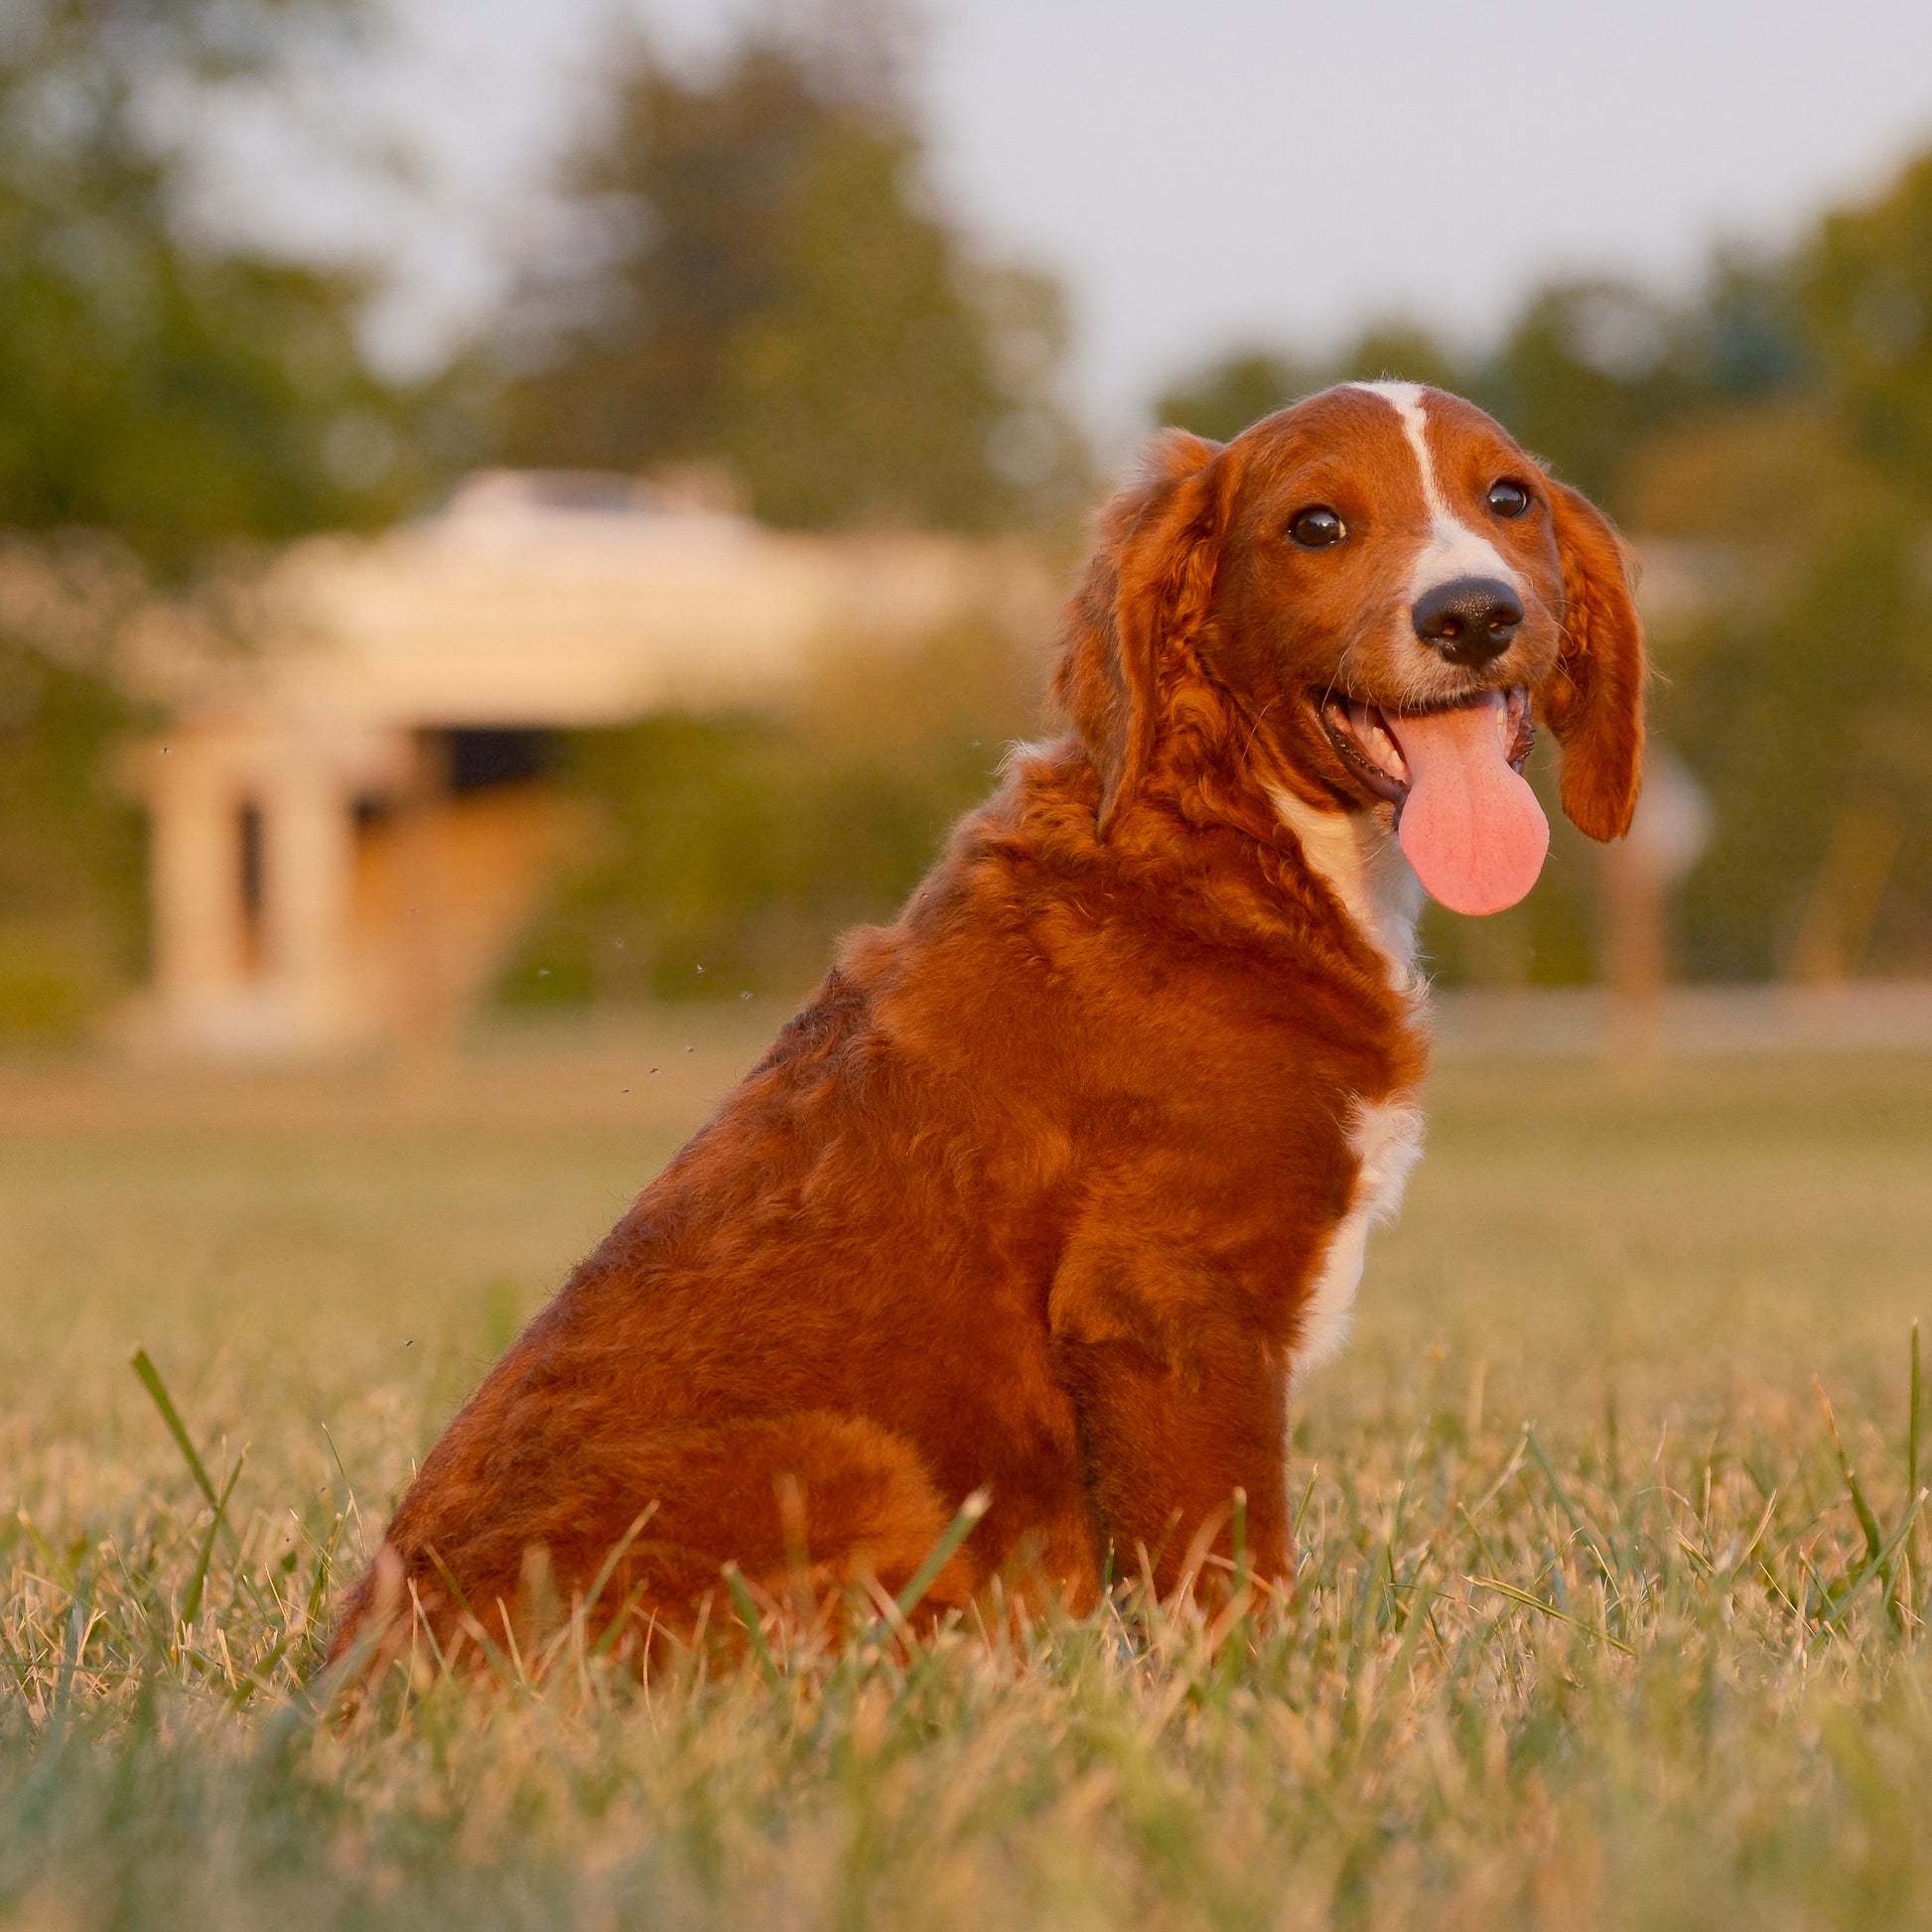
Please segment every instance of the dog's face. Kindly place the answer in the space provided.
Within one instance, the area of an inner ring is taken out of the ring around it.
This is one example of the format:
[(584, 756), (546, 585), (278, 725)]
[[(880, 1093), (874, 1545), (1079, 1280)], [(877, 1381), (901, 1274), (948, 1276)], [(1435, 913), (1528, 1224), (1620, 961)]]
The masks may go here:
[[(1188, 676), (1202, 677), (1235, 708), (1270, 773), (1313, 806), (1348, 811), (1401, 808), (1440, 756), (1453, 763), (1476, 738), (1497, 769), (1522, 766), (1537, 716), (1549, 720), (1565, 750), (1564, 806), (1585, 831), (1601, 840), (1625, 831), (1635, 802), (1641, 752), (1642, 643), (1621, 548), (1610, 526), (1579, 495), (1553, 480), (1478, 408), (1442, 392), (1395, 383), (1335, 387), (1259, 423), (1223, 448), (1175, 433), (1161, 448), (1151, 482), (1116, 501), (1076, 621), (1060, 691), (1100, 756), (1107, 810), (1148, 768)], [(1449, 788), (1487, 780), (1457, 768)]]
[(1508, 759), (1519, 768), (1532, 741), (1530, 690), (1547, 684), (1558, 657), (1565, 598), (1550, 483), (1490, 418), (1456, 398), (1392, 384), (1334, 389), (1263, 423), (1231, 445), (1222, 458), (1235, 473), (1210, 635), (1201, 647), (1234, 692), (1269, 691), (1276, 735), (1304, 788), (1321, 787), (1352, 804), (1401, 799), (1407, 789), (1404, 761), (1387, 729), (1388, 717), (1456, 707), (1488, 692), (1501, 696)]

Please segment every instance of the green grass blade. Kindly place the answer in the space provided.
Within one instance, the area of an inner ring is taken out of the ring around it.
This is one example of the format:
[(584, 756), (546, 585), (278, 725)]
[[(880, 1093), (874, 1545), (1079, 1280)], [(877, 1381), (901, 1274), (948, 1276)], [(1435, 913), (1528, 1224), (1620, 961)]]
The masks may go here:
[(723, 1573), (755, 1656), (762, 1673), (773, 1689), (781, 1687), (783, 1678), (762, 1631), (760, 1612), (736, 1562), (723, 1566)]
[(210, 1506), (218, 1507), (216, 1489), (176, 1406), (159, 1373), (145, 1349), (137, 1349), (131, 1358), (131, 1366), (150, 1395), (164, 1422), (178, 1446), (198, 1485)]
[(614, 1617), (589, 1651), (589, 1661), (596, 1664), (610, 1655), (620, 1641), (633, 1613), (642, 1601), (648, 1586), (641, 1581), (632, 1586), (619, 1605)]
[(1544, 1449), (1533, 1428), (1526, 1425), (1524, 1435), (1526, 1445), (1563, 1511), (1574, 1533), (1589, 1552), (1605, 1582), (1615, 1588), (1615, 1573), (1599, 1546), (1596, 1538), (1581, 1513), (1573, 1503), (1553, 1464)]
[(624, 1556), (658, 1509), (658, 1502), (652, 1501), (638, 1515), (607, 1555), (584, 1600), (584, 1613), (586, 1617), (592, 1614)]
[[(1907, 1436), (1908, 1497), (1920, 1494), (1920, 1435), (1922, 1404), (1920, 1325), (1915, 1318), (1911, 1329), (1908, 1432)], [(1908, 1558), (1913, 1574), (1924, 1584), (1925, 1559), (1921, 1552), (1923, 1533), (1921, 1522), (1921, 1533), (1914, 1538)]]
[(245, 1449), (239, 1457), (215, 1505), (212, 1517), (201, 1548), (197, 1565), (179, 1614), (179, 1622), (184, 1627), (192, 1625), (200, 1611), (215, 1541), (224, 1524), (228, 1504), (246, 1459)]
[(1527, 1452), (1529, 1426), (1525, 1423), (1523, 1431), (1503, 1468), (1477, 1501), (1464, 1511), (1471, 1520), (1481, 1515), (1499, 1495), (1518, 1471)]
[(1922, 1489), (1912, 1499), (1895, 1531), (1851, 1582), (1827, 1614), (1819, 1619), (1820, 1634), (1838, 1626), (1856, 1599), (1874, 1576), (1889, 1573), (1890, 1560), (1917, 1520), (1928, 1493)]
[(94, 1621), (91, 1593), (83, 1588), (73, 1595), (65, 1633), (51, 1707), (55, 1717), (65, 1714), (71, 1698), (73, 1681), (78, 1671)]
[[(457, 1606), (463, 1627), (471, 1639), (476, 1642), (485, 1663), (500, 1684), (508, 1685), (515, 1680), (514, 1660), (494, 1639), (475, 1611), (440, 1554), (433, 1549), (427, 1551), (444, 1586)], [(436, 1653), (439, 1670), (447, 1675), (448, 1667), (429, 1620), (422, 1616), (412, 1588), (411, 1616), (423, 1629)]]
[(1922, 1403), (1920, 1332), (1919, 1322), (1915, 1319), (1911, 1329), (1907, 1452), (1907, 1496), (1916, 1496), (1920, 1486), (1920, 1422)]
[(1868, 1563), (1884, 1566), (1888, 1590), (1890, 1583), (1888, 1556), (1896, 1546), (1896, 1538), (1888, 1545), (1843, 1443), (1832, 1405), (1820, 1380), (1814, 1376), (1813, 1387), (1825, 1416), (1841, 1474), (1864, 1539)]
[(1307, 1512), (1312, 1499), (1318, 1478), (1319, 1464), (1311, 1467), (1302, 1496), (1294, 1511), (1290, 1533), (1291, 1542), (1299, 1545)]
[(1603, 1628), (1587, 1623), (1570, 1613), (1515, 1586), (1497, 1579), (1468, 1576), (1465, 1580), (1473, 1587), (1498, 1594), (1522, 1607), (1531, 1609), (1608, 1644), (1624, 1655), (1635, 1656), (1634, 1646)]
[(1912, 1325), (1910, 1351), (1908, 1436), (1908, 1494), (1916, 1494), (1918, 1486), (1921, 1397), (1920, 1323), (1915, 1319)]
[(925, 1595), (945, 1565), (985, 1515), (991, 1503), (991, 1490), (982, 1486), (967, 1495), (946, 1529), (895, 1599), (897, 1610), (901, 1618), (908, 1616)]
[(339, 1512), (332, 1525), (327, 1541), (320, 1551), (305, 1605), (304, 1616), (305, 1628), (313, 1630), (320, 1618), (333, 1575), (334, 1552), (342, 1531), (344, 1519)]

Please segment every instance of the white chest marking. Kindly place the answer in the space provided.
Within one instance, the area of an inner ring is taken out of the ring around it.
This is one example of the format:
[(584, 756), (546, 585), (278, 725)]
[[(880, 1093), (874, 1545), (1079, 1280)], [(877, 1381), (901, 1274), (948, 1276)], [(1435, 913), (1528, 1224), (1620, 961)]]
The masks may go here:
[(1370, 1228), (1395, 1217), (1409, 1174), (1423, 1149), (1424, 1119), (1415, 1102), (1406, 1099), (1358, 1107), (1347, 1138), (1360, 1164), (1347, 1212), (1335, 1226), (1304, 1306), (1293, 1373), (1296, 1382), (1337, 1354), (1346, 1341)]
[[(1296, 1381), (1339, 1352), (1346, 1339), (1370, 1228), (1396, 1215), (1410, 1172), (1422, 1150), (1424, 1122), (1419, 1106), (1407, 1098), (1358, 1107), (1348, 1127), (1349, 1145), (1360, 1165), (1347, 1210), (1331, 1232), (1304, 1306), (1293, 1373)], [(1323, 810), (1285, 790), (1274, 794), (1278, 811), (1298, 837), (1308, 863), (1326, 881), (1357, 927), (1385, 958), (1391, 986), (1420, 1004), (1425, 986), (1415, 964), (1416, 924), (1422, 900), (1421, 886), (1379, 813)]]
[(1296, 834), (1308, 863), (1329, 886), (1360, 932), (1386, 959), (1390, 984), (1399, 992), (1419, 995), (1421, 988), (1415, 965), (1416, 927), (1423, 899), (1422, 889), (1396, 838), (1384, 828), (1381, 814), (1322, 809), (1284, 789), (1275, 789), (1271, 796), (1281, 817)]
[(1439, 483), (1428, 441), (1421, 385), (1403, 382), (1371, 382), (1352, 385), (1387, 401), (1398, 415), (1420, 471), (1423, 493), (1430, 518), (1430, 532), (1413, 563), (1408, 588), (1409, 605), (1435, 586), (1463, 577), (1489, 577), (1501, 579), (1521, 595), (1526, 587), (1518, 572), (1505, 561), (1491, 542), (1452, 514)]

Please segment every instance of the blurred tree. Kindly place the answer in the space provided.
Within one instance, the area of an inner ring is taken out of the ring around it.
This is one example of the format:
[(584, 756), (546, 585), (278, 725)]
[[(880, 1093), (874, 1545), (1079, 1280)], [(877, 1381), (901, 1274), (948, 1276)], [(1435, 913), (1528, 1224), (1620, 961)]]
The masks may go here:
[(66, 1037), (80, 1032), (96, 1004), (137, 969), (142, 845), (134, 816), (106, 783), (105, 761), (112, 739), (127, 723), (124, 708), (106, 680), (0, 634), (0, 1037)]
[(1226, 442), (1263, 417), (1322, 385), (1322, 378), (1311, 366), (1263, 348), (1243, 348), (1220, 357), (1165, 391), (1154, 404), (1155, 417), (1161, 425), (1186, 429), (1217, 442)]
[(1889, 512), (1897, 492), (1854, 445), (1842, 421), (1817, 396), (1798, 396), (1692, 418), (1664, 428), (1630, 454), (1620, 494), (1630, 527), (1648, 536), (1731, 548), (1755, 576), (1759, 603), (1810, 555), (1812, 545), (1858, 512)]
[(1415, 321), (1394, 318), (1372, 325), (1330, 358), (1313, 362), (1284, 350), (1248, 346), (1220, 356), (1163, 392), (1154, 406), (1157, 418), (1223, 440), (1287, 402), (1336, 381), (1394, 379), (1426, 383), (1469, 396), (1493, 413), (1565, 478), (1613, 507), (1621, 503), (1627, 465), (1655, 434), (1705, 412), (1789, 394), (1801, 389), (1812, 369), (1804, 327), (1785, 268), (1720, 253), (1701, 299), (1676, 308), (1623, 283), (1603, 280), (1554, 285), (1529, 299), (1494, 351), (1478, 357), (1459, 353)]
[(1794, 968), (1808, 924), (1840, 970), (1908, 965), (1932, 931), (1932, 606), (1923, 580), (1923, 514), (1897, 498), (1888, 504), (1867, 494), (1843, 500), (1779, 578), (1720, 606), (1676, 654), (1682, 670), (1659, 695), (1659, 724), (1692, 761), (1716, 803), (1716, 840), (1685, 910), (1688, 960), (1701, 975), (1751, 978)]
[(930, 205), (917, 135), (883, 67), (870, 28), (811, 47), (764, 29), (745, 41), (712, 78), (675, 72), (640, 43), (621, 61), (605, 123), (571, 160), (564, 179), (582, 246), (572, 263), (532, 280), (494, 347), (509, 374), (494, 401), (495, 444), (511, 462), (637, 470), (721, 460), (759, 516), (793, 526), (898, 522), (978, 530), (1069, 516), (1085, 488), (1084, 453), (1053, 393), (1065, 340), (1057, 292), (1039, 276), (978, 263)]
[(1632, 513), (1627, 491), (1631, 463), (1655, 436), (1702, 417), (1800, 391), (1810, 375), (1810, 362), (1787, 266), (1720, 250), (1697, 297), (1676, 305), (1622, 282), (1603, 279), (1556, 285), (1531, 298), (1496, 353), (1472, 378), (1470, 392), (1564, 477), (1623, 517)]
[(1700, 294), (1676, 319), (1674, 352), (1689, 395), (1720, 407), (1746, 406), (1814, 390), (1818, 366), (1787, 261), (1756, 257), (1731, 248), (1719, 248)]
[[(128, 715), (103, 666), (109, 628), (147, 577), (182, 583), (233, 542), (376, 520), (392, 512), (411, 483), (399, 406), (363, 365), (353, 332), (360, 290), (351, 280), (288, 264), (232, 257), (194, 227), (183, 179), (197, 107), (226, 80), (263, 74), (338, 7), (279, 0), (15, 0), (0, 12), (0, 532), (12, 531), (0, 601), (0, 1033), (66, 1030), (133, 964), (139, 925), (138, 823), (112, 789), (106, 751)], [(49, 641), (39, 621), (51, 591), (76, 575), (118, 591), (80, 604), (98, 621)]]
[(1766, 263), (1721, 258), (1702, 298), (1679, 323), (1680, 413), (1637, 445), (1625, 468), (1619, 506), (1643, 535), (1688, 540), (1705, 579), (1709, 608), (1687, 632), (1668, 635), (1656, 716), (1712, 795), (1718, 834), (1685, 898), (1684, 962), (1700, 975), (1828, 977), (1859, 970), (1924, 970), (1932, 951), (1932, 593), (1922, 563), (1932, 480), (1932, 335), (1909, 320), (1932, 292), (1932, 162), (1915, 163), (1867, 207), (1830, 213), (1787, 259)]
[(1604, 280), (1559, 285), (1531, 299), (1472, 387), (1476, 398), (1565, 480), (1617, 512), (1625, 465), (1644, 440), (1692, 406), (1695, 391), (1676, 354), (1679, 318), (1666, 304), (1625, 283)]
[(1796, 296), (1827, 393), (1862, 448), (1923, 501), (1932, 501), (1932, 153), (1906, 167), (1884, 193), (1867, 205), (1829, 213), (1794, 264)]
[(353, 334), (362, 289), (349, 279), (288, 264), (232, 257), (194, 230), (182, 197), (184, 101), (239, 72), (260, 73), (281, 43), (319, 11), (267, 0), (193, 0), (160, 9), (145, 0), (19, 0), (0, 27), (0, 526), (106, 529), (164, 572), (185, 573), (221, 542), (373, 521), (393, 512), (406, 482), (393, 397), (368, 373)]
[(1455, 392), (1467, 391), (1472, 381), (1469, 369), (1434, 336), (1418, 324), (1398, 318), (1371, 325), (1340, 353), (1326, 379), (1360, 381), (1395, 380), (1428, 384)]
[(623, 732), (584, 735), (569, 750), (574, 788), (596, 806), (605, 832), (600, 852), (531, 932), (502, 989), (512, 1004), (566, 1004), (601, 998), (720, 998), (750, 990), (792, 994), (825, 971), (834, 935), (855, 921), (890, 917), (940, 848), (954, 819), (989, 791), (1007, 745), (1036, 720), (1044, 665), (998, 625), (967, 621), (910, 649), (861, 649), (825, 662), (799, 702), (781, 717), (655, 717)]
[(1218, 357), (1165, 391), (1156, 401), (1154, 413), (1161, 424), (1185, 428), (1218, 441), (1228, 440), (1256, 421), (1295, 400), (1336, 381), (1392, 379), (1417, 381), (1455, 390), (1469, 388), (1468, 372), (1425, 330), (1406, 321), (1394, 320), (1371, 326), (1328, 362), (1311, 362), (1260, 346), (1243, 347)]

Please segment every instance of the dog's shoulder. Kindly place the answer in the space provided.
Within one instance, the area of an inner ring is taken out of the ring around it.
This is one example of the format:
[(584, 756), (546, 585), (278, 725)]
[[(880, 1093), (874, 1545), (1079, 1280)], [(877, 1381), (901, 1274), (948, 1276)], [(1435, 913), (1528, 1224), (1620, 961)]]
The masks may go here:
[(1336, 1115), (1347, 1094), (1376, 1102), (1417, 1083), (1425, 1050), (1414, 997), (1370, 943), (1340, 944), (1325, 924), (1334, 902), (1284, 894), (1281, 858), (1232, 830), (1174, 840), (1171, 847), (1127, 846), (1097, 836), (1092, 768), (1065, 743), (1017, 750), (999, 792), (958, 824), (946, 851), (894, 923), (848, 935), (838, 971), (874, 1024), (903, 1051), (1034, 1110), (1059, 1092), (1067, 1106), (1091, 1105), (1096, 1094), (1138, 1095), (1218, 1109), (1231, 1088), (1268, 1095), (1271, 1104)]

